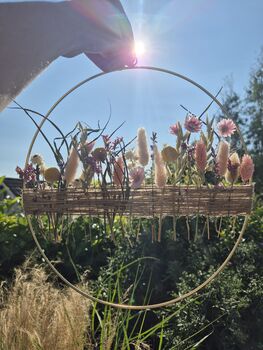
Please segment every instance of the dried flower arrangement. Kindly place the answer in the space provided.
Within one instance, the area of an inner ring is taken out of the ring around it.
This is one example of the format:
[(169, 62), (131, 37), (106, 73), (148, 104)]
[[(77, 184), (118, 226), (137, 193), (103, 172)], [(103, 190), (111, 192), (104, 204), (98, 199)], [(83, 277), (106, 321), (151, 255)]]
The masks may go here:
[[(188, 111), (183, 127), (179, 121), (169, 127), (169, 132), (175, 137), (174, 145), (165, 145), (161, 148), (157, 141), (157, 133), (153, 132), (149, 143), (145, 128), (139, 128), (134, 139), (125, 144), (123, 137), (114, 137), (122, 125), (109, 135), (105, 134), (108, 121), (105, 126), (94, 129), (79, 122), (71, 132), (61, 138), (61, 144), (52, 149), (58, 166), (46, 167), (41, 155), (36, 154), (31, 157), (31, 163), (23, 170), (17, 166), (16, 171), (26, 184), (23, 195), (24, 207), (27, 214), (57, 213), (61, 215), (66, 214), (82, 214), (106, 217), (112, 228), (115, 217), (129, 216), (153, 218), (157, 216), (160, 220), (158, 239), (160, 239), (161, 222), (163, 217), (168, 216), (174, 217), (195, 215), (216, 216), (244, 215), (250, 213), (253, 189), (251, 183), (254, 167), (251, 157), (246, 154), (240, 159), (237, 153), (230, 150), (230, 138), (236, 131), (236, 124), (231, 119), (223, 119), (218, 124), (215, 131), (213, 127), (214, 119), (204, 121)], [(61, 148), (66, 145), (68, 159), (63, 159)], [(135, 149), (128, 149), (133, 142), (137, 142)], [(215, 135), (218, 141), (216, 146)]]

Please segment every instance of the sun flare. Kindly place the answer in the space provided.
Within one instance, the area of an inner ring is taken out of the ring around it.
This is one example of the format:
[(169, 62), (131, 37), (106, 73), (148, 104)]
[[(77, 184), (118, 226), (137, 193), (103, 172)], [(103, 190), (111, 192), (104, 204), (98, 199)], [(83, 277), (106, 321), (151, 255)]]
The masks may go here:
[(139, 58), (145, 55), (146, 49), (145, 43), (143, 41), (139, 40), (140, 41), (136, 41), (135, 44), (134, 50), (137, 57)]

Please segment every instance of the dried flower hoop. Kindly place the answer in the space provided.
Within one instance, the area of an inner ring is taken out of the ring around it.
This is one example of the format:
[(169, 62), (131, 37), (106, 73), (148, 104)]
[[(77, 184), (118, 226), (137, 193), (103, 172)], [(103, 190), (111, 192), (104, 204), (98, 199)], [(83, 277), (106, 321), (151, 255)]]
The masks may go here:
[[(39, 251), (46, 262), (56, 275), (68, 286), (83, 296), (94, 302), (121, 309), (136, 310), (154, 309), (169, 306), (181, 301), (193, 295), (204, 288), (218, 276), (220, 272), (222, 272), (234, 254), (240, 242), (241, 242), (247, 226), (250, 215), (248, 214), (244, 215), (244, 221), (237, 240), (229, 254), (223, 262), (211, 276), (201, 284), (192, 290), (184, 294), (170, 300), (156, 304), (144, 305), (133, 305), (113, 303), (95, 297), (82, 290), (71, 283), (56, 269), (44, 252), (39, 242), (34, 229), (30, 215), (25, 214), (34, 240)], [(215, 96), (199, 84), (187, 77), (173, 71), (155, 67), (147, 66), (137, 66), (130, 68), (124, 68), (120, 70), (99, 73), (88, 78), (80, 82), (69, 90), (54, 104), (43, 118), (39, 125), (37, 130), (34, 135), (27, 154), (25, 165), (29, 163), (30, 156), (37, 137), (43, 125), (57, 106), (69, 95), (83, 85), (97, 78), (117, 71), (134, 70), (144, 70), (155, 71), (171, 75), (183, 80), (191, 84), (196, 87), (212, 99), (213, 102), (217, 104), (223, 113), (228, 118), (230, 118), (222, 105)], [(237, 130), (239, 134), (242, 146), (247, 154), (247, 149), (241, 133), (237, 125)]]

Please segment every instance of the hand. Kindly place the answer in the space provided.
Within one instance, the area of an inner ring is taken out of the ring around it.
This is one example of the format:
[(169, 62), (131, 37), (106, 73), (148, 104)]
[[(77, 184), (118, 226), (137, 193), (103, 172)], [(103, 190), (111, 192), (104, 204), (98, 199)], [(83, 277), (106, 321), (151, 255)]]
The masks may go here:
[(65, 11), (61, 17), (61, 22), (67, 18), (69, 23), (64, 30), (64, 35), (71, 38), (71, 42), (65, 50), (67, 51), (63, 56), (68, 57), (72, 57), (81, 53), (85, 53), (94, 63), (104, 71), (114, 70), (126, 66), (133, 66), (136, 62), (136, 58), (134, 52), (134, 41), (132, 29), (129, 21), (119, 0), (74, 0), (65, 4)]
[(74, 0), (56, 3), (52, 2), (34, 2), (0, 3), (0, 89), (0, 111), (31, 81), (53, 61), (60, 56), (71, 57), (84, 53), (100, 68), (105, 71), (121, 68), (125, 66), (133, 66), (136, 62), (133, 48), (134, 42), (132, 28), (119, 0)]

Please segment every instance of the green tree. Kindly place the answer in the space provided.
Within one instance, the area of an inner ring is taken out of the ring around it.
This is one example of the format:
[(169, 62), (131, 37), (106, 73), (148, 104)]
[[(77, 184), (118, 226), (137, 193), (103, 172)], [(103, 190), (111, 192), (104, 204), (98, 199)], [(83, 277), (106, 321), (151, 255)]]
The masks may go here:
[(246, 113), (248, 122), (247, 139), (248, 143), (250, 147), (250, 151), (253, 157), (255, 164), (255, 174), (254, 179), (256, 183), (256, 191), (262, 194), (263, 190), (263, 179), (262, 175), (263, 171), (263, 48), (262, 50), (255, 68), (252, 71), (250, 77), (249, 86), (247, 90), (246, 103)]

